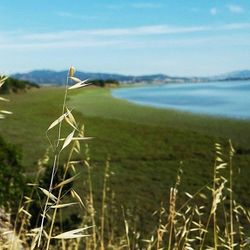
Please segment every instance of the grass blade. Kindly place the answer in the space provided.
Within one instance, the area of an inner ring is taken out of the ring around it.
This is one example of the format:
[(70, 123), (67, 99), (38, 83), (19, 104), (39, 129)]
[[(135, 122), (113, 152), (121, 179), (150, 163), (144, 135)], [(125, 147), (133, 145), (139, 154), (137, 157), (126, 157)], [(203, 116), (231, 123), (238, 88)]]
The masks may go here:
[(1, 113), (6, 114), (14, 114), (12, 112), (5, 110), (0, 110)]
[(56, 202), (57, 201), (57, 197), (55, 197), (52, 193), (47, 190), (43, 188), (39, 187), (40, 190), (48, 197), (53, 201)]
[(81, 232), (91, 227), (85, 227), (87, 228), (82, 228), (69, 231), (66, 232), (58, 235), (54, 237), (51, 238), (58, 239), (70, 239), (83, 237), (87, 237), (90, 235), (78, 234)]
[(58, 184), (55, 188), (57, 188), (67, 184), (75, 180), (77, 176), (78, 178), (79, 174), (76, 174), (76, 175), (70, 178), (65, 180)]
[(89, 85), (93, 83), (90, 83), (86, 84), (87, 81), (88, 83), (89, 79), (86, 80), (82, 80), (84, 81), (79, 82), (68, 88), (69, 90), (74, 89), (76, 89), (84, 87)]
[(81, 82), (81, 79), (80, 79), (76, 77), (71, 76), (70, 78), (69, 76), (70, 79), (78, 83)]
[(0, 98), (1, 101), (9, 102), (9, 100), (5, 98), (1, 97)]
[(58, 208), (56, 209), (61, 208), (62, 208), (70, 206), (77, 204), (79, 203), (74, 202), (72, 203), (68, 203), (56, 205), (51, 206), (51, 208)]
[(82, 200), (75, 190), (72, 189), (71, 192), (72, 197), (77, 199), (79, 201), (83, 208), (85, 208), (85, 206), (83, 202), (82, 201)]
[(68, 114), (68, 112), (66, 112), (53, 122), (51, 124), (47, 130), (48, 131), (59, 124), (60, 123), (61, 123)]
[(61, 151), (69, 145), (73, 138), (75, 131), (75, 130), (69, 134), (65, 140), (63, 145)]

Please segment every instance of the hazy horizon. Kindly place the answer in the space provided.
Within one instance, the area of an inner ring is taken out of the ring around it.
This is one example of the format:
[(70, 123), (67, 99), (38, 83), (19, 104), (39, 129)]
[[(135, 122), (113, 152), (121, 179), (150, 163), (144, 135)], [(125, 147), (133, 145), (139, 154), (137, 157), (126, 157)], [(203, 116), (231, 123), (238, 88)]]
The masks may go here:
[[(128, 75), (135, 76), (150, 75), (154, 75), (163, 74), (172, 77), (211, 77), (223, 75), (229, 73), (238, 72), (248, 70), (246, 71), (250, 71), (250, 69), (243, 69), (235, 70), (228, 72), (222, 72), (218, 74), (204, 75), (184, 75), (182, 74), (178, 75), (174, 75), (169, 72), (170, 73), (164, 73), (160, 72), (141, 74), (125, 74), (118, 72), (113, 72), (95, 71), (88, 71), (76, 68), (76, 75), (78, 70), (78, 72), (88, 73), (92, 73), (109, 74), (114, 74), (119, 75), (130, 76)], [(42, 68), (40, 69), (34, 69), (26, 71), (20, 71), (11, 73), (14, 74), (24, 74), (36, 71), (46, 71), (59, 72), (68, 71), (68, 69), (63, 69), (55, 70), (47, 68)]]

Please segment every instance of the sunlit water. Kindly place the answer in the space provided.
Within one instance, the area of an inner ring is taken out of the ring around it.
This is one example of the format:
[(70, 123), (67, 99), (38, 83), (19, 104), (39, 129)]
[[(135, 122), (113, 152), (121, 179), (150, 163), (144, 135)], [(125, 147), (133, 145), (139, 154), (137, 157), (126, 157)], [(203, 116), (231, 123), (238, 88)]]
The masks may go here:
[(117, 98), (121, 98), (136, 103), (161, 108), (170, 108), (172, 109), (210, 115), (244, 119), (250, 119), (250, 81), (226, 81), (228, 82), (196, 83), (174, 84), (169, 84), (158, 86), (128, 88), (116, 89), (112, 91), (112, 95)]

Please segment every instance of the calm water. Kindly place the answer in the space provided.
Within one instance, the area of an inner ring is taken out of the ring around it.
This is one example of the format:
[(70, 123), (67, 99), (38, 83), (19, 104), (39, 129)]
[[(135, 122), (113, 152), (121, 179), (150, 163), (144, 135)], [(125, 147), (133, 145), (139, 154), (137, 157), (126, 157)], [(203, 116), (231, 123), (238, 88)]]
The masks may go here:
[(234, 82), (222, 82), (204, 83), (172, 84), (157, 86), (132, 88), (116, 89), (112, 91), (112, 95), (117, 98), (121, 98), (136, 103), (161, 108), (168, 108), (196, 113), (227, 117), (245, 119), (250, 119), (250, 81), (236, 81)]

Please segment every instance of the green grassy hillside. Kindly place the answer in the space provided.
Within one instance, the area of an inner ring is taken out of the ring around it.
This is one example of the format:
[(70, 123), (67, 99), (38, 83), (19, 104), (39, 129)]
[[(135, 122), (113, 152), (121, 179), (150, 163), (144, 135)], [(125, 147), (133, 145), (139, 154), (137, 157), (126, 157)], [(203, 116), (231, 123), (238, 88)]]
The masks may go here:
[[(160, 110), (131, 104), (125, 101), (112, 98), (108, 89), (88, 88), (72, 92), (68, 101), (69, 107), (73, 108), (78, 120), (85, 123), (86, 135), (95, 137), (89, 144), (92, 165), (94, 166), (93, 173), (93, 182), (97, 204), (99, 203), (103, 177), (103, 171), (106, 159), (110, 157), (110, 164), (113, 174), (109, 183), (110, 187), (116, 194), (118, 204), (124, 204), (125, 208), (137, 211), (141, 225), (145, 227), (151, 223), (153, 211), (158, 208), (161, 201), (167, 201), (170, 187), (174, 185), (178, 168), (181, 165), (184, 172), (181, 189), (190, 193), (194, 192), (202, 186), (210, 182), (211, 178), (214, 159), (214, 143), (219, 141), (224, 147), (226, 159), (228, 154), (228, 139), (231, 138), (236, 148), (235, 165), (235, 183), (236, 197), (241, 200), (243, 204), (250, 206), (249, 195), (250, 153), (250, 122), (225, 119), (220, 119), (167, 110)], [(23, 151), (23, 160), (27, 173), (35, 172), (34, 164), (38, 158), (42, 156), (49, 144), (46, 139), (45, 132), (51, 122), (60, 116), (63, 97), (63, 88), (43, 88), (41, 89), (34, 89), (25, 94), (9, 95), (10, 102), (2, 104), (3, 108), (15, 113), (1, 122), (0, 132), (7, 140), (20, 146)], [(77, 182), (79, 193), (83, 194), (82, 179)]]

